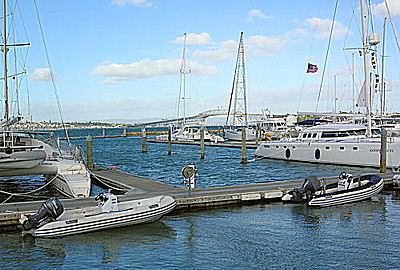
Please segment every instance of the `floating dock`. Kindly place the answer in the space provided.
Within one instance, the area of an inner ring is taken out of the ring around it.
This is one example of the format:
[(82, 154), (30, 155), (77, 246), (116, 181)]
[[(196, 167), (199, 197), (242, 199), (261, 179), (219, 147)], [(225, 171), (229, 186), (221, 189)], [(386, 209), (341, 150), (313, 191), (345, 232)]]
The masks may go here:
[[(115, 193), (124, 193), (118, 196), (119, 201), (124, 201), (149, 197), (163, 194), (173, 196), (177, 203), (175, 211), (189, 211), (192, 209), (226, 205), (237, 205), (253, 203), (259, 203), (280, 200), (285, 192), (294, 188), (302, 185), (304, 179), (285, 181), (277, 181), (261, 183), (211, 188), (204, 189), (198, 188), (189, 191), (186, 187), (176, 187), (160, 182), (136, 176), (123, 172), (100, 167), (95, 167), (92, 172), (93, 181), (102, 186), (112, 187)], [(0, 205), (0, 230), (16, 229), (22, 214), (36, 212), (42, 203), (42, 201), (24, 202), (6, 203)], [(70, 209), (97, 205), (93, 197), (87, 198), (65, 199), (61, 200), (65, 208)], [(393, 174), (381, 174), (385, 181), (385, 185), (392, 185)], [(324, 178), (328, 184), (338, 178), (337, 177)]]

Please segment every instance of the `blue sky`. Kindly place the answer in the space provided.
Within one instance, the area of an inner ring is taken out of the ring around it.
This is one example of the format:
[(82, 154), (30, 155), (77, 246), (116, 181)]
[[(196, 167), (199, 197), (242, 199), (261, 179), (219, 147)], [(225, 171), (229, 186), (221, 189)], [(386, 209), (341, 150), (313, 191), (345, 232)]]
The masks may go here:
[[(175, 116), (180, 79), (179, 68), (182, 51), (182, 37), (184, 32), (188, 33), (188, 60), (192, 73), (187, 76), (187, 115), (193, 115), (205, 110), (228, 107), (240, 31), (244, 31), (246, 54), (248, 105), (251, 113), (260, 113), (262, 109), (269, 109), (276, 114), (315, 110), (335, 1), (326, 0), (286, 1), (245, 1), (109, 0), (61, 1), (39, 0), (38, 5), (52, 69), (60, 95), (65, 121), (136, 120), (170, 118)], [(21, 49), (21, 55), (28, 53), (26, 68), (28, 75), (21, 86), (20, 99), (22, 114), (27, 115), (27, 87), (30, 93), (31, 110), (36, 121), (46, 120), (59, 121), (53, 90), (49, 78), (49, 72), (33, 1), (18, 1), (19, 9), (13, 11), (17, 36), (11, 35), (8, 42), (31, 42), (29, 48)], [(332, 111), (334, 107), (334, 74), (336, 78), (337, 109), (343, 111), (352, 109), (351, 66), (351, 51), (343, 52), (344, 47), (359, 47), (361, 43), (359, 5), (359, 0), (347, 0), (339, 3), (335, 26), (323, 89), (318, 107), (320, 111)], [(400, 83), (399, 54), (390, 24), (388, 24), (386, 47), (386, 64), (388, 87), (388, 111), (400, 111), (399, 89)], [(372, 1), (375, 31), (382, 35), (382, 25), (385, 12), (383, 0)], [(400, 33), (400, 1), (388, 0), (395, 29)], [(357, 92), (361, 87), (361, 59), (356, 52)], [(314, 74), (305, 74), (308, 61), (318, 65), (319, 71)], [(21, 13), (28, 37), (25, 33), (19, 14)]]

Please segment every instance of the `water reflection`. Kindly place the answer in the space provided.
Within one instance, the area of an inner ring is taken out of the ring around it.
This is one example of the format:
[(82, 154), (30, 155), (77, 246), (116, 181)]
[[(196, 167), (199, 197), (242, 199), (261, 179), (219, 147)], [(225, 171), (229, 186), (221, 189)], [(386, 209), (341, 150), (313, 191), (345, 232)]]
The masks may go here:
[(9, 263), (14, 266), (18, 265), (22, 266), (26, 264), (34, 265), (44, 267), (54, 267), (66, 264), (66, 258), (78, 256), (80, 260), (85, 261), (85, 257), (91, 255), (98, 258), (98, 263), (105, 264), (117, 262), (121, 260), (120, 255), (127, 249), (133, 249), (144, 246), (151, 247), (155, 247), (164, 239), (173, 239), (177, 236), (175, 230), (161, 221), (153, 223), (101, 231), (52, 239), (34, 238), (28, 235), (23, 236), (19, 233), (7, 234), (0, 234), (1, 252), (0, 259)]

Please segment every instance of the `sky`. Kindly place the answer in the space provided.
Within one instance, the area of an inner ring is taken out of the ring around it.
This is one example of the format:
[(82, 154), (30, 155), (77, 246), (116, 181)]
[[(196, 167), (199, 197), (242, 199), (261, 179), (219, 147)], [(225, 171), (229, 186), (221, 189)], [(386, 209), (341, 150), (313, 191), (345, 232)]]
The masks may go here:
[[(21, 113), (26, 117), (30, 110), (35, 121), (60, 121), (51, 77), (53, 77), (61, 105), (63, 120), (70, 122), (108, 121), (129, 122), (174, 118), (177, 110), (176, 106), (180, 87), (180, 71), (183, 43), (183, 33), (187, 33), (187, 61), (191, 73), (186, 75), (186, 115), (194, 115), (207, 110), (228, 107), (234, 72), (240, 32), (244, 31), (248, 103), (249, 113), (261, 113), (263, 109), (268, 109), (274, 114), (295, 113), (299, 111), (350, 111), (353, 107), (353, 95), (356, 100), (362, 84), (362, 59), (357, 48), (361, 47), (360, 13), (359, 0), (343, 0), (338, 3), (331, 43), (329, 38), (336, 2), (331, 0), (242, 1), (146, 0), (36, 0), (37, 10), (34, 1), (10, 1), (8, 3), (8, 43), (31, 43), (26, 47), (11, 48), (9, 54), (9, 74), (16, 74), (25, 69), (27, 74), (11, 79), (10, 89), (14, 112), (17, 104), (14, 84), (19, 86), (19, 103)], [(392, 20), (387, 22), (385, 49), (385, 80), (387, 87), (387, 111), (400, 112), (400, 53), (397, 47), (392, 25), (400, 35), (400, 0), (387, 0)], [(378, 32), (382, 41), (383, 19), (387, 14), (384, 0), (371, 0), (371, 18), (368, 32)], [(352, 55), (354, 53), (356, 89), (353, 94), (352, 84)], [(318, 73), (306, 73), (307, 63), (318, 65)], [(378, 70), (381, 70), (382, 43), (377, 46)], [(374, 98), (374, 109), (379, 107), (379, 91)], [(325, 61), (329, 44), (329, 55)]]

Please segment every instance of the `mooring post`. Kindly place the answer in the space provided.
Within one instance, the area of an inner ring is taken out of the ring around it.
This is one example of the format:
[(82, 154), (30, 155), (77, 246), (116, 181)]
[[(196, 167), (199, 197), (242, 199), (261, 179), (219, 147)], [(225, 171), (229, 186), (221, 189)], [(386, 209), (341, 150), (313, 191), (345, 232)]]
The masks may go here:
[(380, 172), (382, 173), (386, 173), (386, 165), (387, 147), (387, 133), (386, 129), (382, 127), (381, 130), (381, 140), (380, 159)]
[(147, 144), (147, 138), (146, 129), (144, 128), (141, 129), (142, 149), (142, 153), (146, 153), (147, 151), (147, 147), (146, 142)]
[(200, 132), (200, 149), (201, 159), (204, 159), (205, 157), (205, 153), (204, 138), (204, 134), (205, 132), (204, 127), (201, 127)]
[(86, 152), (87, 158), (86, 156), (87, 164), (87, 168), (90, 170), (92, 170), (94, 166), (93, 165), (93, 152), (92, 143), (92, 139), (90, 135), (88, 135), (86, 139)]
[(246, 129), (244, 126), (242, 129), (242, 162), (240, 163), (247, 163), (246, 146)]
[(127, 136), (126, 129), (125, 127), (123, 130), (123, 136), (127, 137), (125, 136)]
[(102, 133), (102, 137), (105, 137), (106, 133), (105, 128), (103, 128)]
[(171, 155), (171, 152), (172, 148), (171, 150), (172, 146), (171, 148), (172, 140), (172, 127), (170, 126), (168, 130), (168, 155)]
[(258, 146), (259, 142), (260, 132), (260, 128), (257, 124), (256, 129), (256, 146)]

